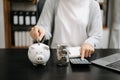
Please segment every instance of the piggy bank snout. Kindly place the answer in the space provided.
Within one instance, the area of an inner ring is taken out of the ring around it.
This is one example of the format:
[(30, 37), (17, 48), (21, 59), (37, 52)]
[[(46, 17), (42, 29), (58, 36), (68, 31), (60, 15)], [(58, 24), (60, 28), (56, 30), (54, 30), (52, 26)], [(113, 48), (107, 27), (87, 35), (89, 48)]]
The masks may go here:
[(35, 58), (37, 62), (40, 62), (44, 60), (44, 56), (42, 55), (37, 55)]

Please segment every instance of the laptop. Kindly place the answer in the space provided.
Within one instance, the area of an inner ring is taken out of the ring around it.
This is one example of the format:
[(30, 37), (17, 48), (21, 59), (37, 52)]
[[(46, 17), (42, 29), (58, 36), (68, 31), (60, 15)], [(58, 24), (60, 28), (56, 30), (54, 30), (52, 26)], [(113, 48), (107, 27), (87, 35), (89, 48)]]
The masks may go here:
[(101, 58), (91, 61), (91, 63), (101, 66), (107, 68), (117, 71), (119, 71), (120, 73), (120, 53), (116, 53), (102, 58)]

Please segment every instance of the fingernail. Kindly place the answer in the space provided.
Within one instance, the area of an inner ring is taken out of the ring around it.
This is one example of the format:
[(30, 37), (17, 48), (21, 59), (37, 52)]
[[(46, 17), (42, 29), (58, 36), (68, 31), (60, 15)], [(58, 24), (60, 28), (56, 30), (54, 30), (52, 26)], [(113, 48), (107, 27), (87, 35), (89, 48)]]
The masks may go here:
[(84, 58), (81, 58), (81, 60), (84, 60)]

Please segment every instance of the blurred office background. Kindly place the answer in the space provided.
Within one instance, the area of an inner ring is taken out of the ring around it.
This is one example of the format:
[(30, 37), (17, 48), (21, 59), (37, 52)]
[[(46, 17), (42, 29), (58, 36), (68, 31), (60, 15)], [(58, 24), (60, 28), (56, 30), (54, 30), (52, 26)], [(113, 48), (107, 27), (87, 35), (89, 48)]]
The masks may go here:
[[(108, 1), (110, 2), (104, 4), (106, 4), (108, 8), (108, 10), (106, 10), (107, 15), (106, 19), (107, 17), (107, 26), (103, 28), (103, 39), (102, 39), (100, 47), (103, 48), (120, 48), (120, 7), (119, 9), (120, 5), (120, 0), (107, 0)], [(25, 3), (21, 5), (24, 5), (20, 7), (21, 4), (17, 3), (19, 4), (14, 3), (15, 0), (0, 0), (0, 48), (11, 48), (10, 46), (6, 46), (10, 44), (10, 42), (13, 43), (12, 45), (16, 43), (11, 40), (14, 40), (15, 38), (10, 40), (9, 42), (9, 38), (5, 38), (7, 37), (5, 36), (10, 37), (8, 36), (15, 37), (15, 34), (8, 35), (9, 32), (10, 31), (5, 28), (8, 28), (4, 26), (6, 26), (6, 19), (7, 20), (5, 16), (7, 14), (5, 13), (6, 11), (4, 10), (9, 10), (9, 12), (12, 8), (13, 11), (17, 9), (18, 9), (24, 12), (24, 10), (25, 10), (27, 9), (22, 10), (20, 9), (25, 7)], [(29, 4), (29, 7), (27, 11), (30, 11), (34, 10), (33, 11), (37, 10), (37, 6), (35, 6), (39, 3), (37, 3), (38, 0), (37, 1), (36, 0), (31, 0), (32, 2), (33, 3), (29, 2), (28, 6)], [(11, 5), (8, 6), (11, 6), (11, 8), (10, 10), (8, 9), (5, 9), (7, 5), (5, 5), (5, 3), (9, 4), (9, 3), (11, 4), (10, 1), (13, 1), (12, 6)], [(39, 6), (41, 7), (44, 2), (45, 1), (41, 0), (41, 2)], [(30, 5), (32, 6), (34, 7), (30, 7)], [(18, 0), (19, 3), (20, 0)], [(105, 1), (106, 3), (106, 0), (103, 0)], [(9, 24), (7, 25), (8, 27), (9, 25)], [(35, 2), (33, 1), (36, 1), (36, 2)], [(9, 13), (8, 15), (10, 15)], [(11, 21), (10, 19), (9, 21)], [(10, 29), (9, 27), (8, 29)], [(8, 32), (6, 32), (7, 30)], [(18, 7), (15, 7), (16, 6)]]
[(110, 8), (111, 12), (110, 16), (109, 16), (111, 21), (110, 22), (110, 26), (109, 24), (110, 28), (110, 33), (109, 44), (109, 48), (120, 48), (120, 7), (119, 9), (120, 5), (120, 0), (111, 0), (111, 4)]

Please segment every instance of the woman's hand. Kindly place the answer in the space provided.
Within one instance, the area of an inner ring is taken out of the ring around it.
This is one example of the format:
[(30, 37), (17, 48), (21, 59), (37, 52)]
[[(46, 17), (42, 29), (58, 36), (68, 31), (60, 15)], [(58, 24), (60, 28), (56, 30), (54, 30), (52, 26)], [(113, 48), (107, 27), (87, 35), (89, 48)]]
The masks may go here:
[(80, 55), (81, 53), (81, 59), (84, 60), (84, 58), (90, 57), (93, 52), (94, 52), (94, 48), (91, 44), (85, 43), (81, 46)]
[(34, 26), (36, 27), (32, 27), (30, 32), (30, 36), (34, 39), (38, 41), (42, 41), (41, 40), (45, 34), (45, 30), (41, 27), (40, 27)]

